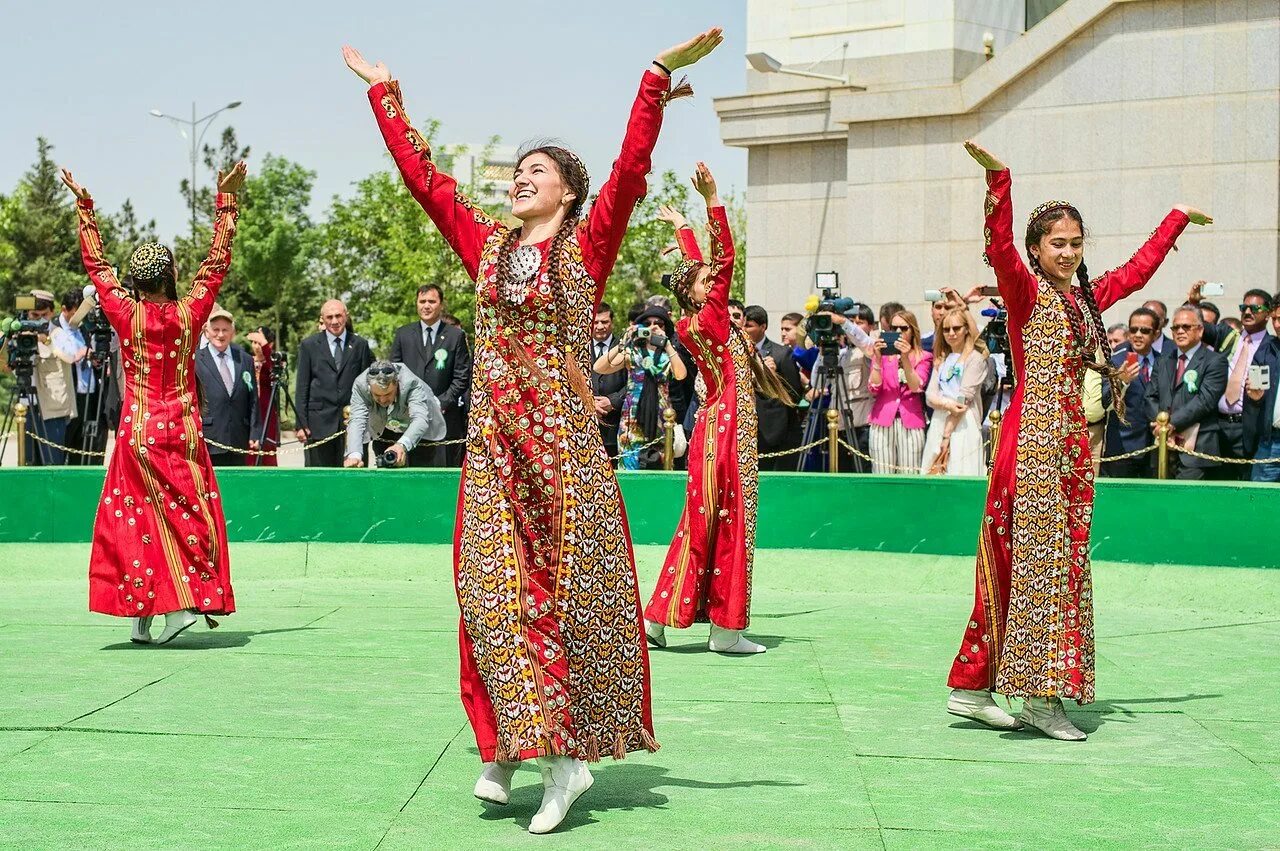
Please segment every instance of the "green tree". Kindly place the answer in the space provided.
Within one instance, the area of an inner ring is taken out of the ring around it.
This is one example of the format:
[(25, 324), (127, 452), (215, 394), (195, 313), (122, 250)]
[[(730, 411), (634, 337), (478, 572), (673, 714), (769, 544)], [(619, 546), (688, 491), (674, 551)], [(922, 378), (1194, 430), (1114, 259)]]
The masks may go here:
[(250, 153), (250, 146), (240, 146), (234, 127), (228, 125), (222, 132), (216, 147), (208, 144), (203, 145), (200, 154), (200, 159), (206, 170), (207, 179), (201, 186), (193, 187), (189, 178), (185, 178), (180, 182), (179, 191), (190, 209), (194, 192), (196, 228), (193, 241), (189, 224), (180, 235), (175, 236), (173, 248), (178, 264), (180, 283), (183, 277), (190, 278), (207, 255), (212, 236), (216, 179), (218, 171), (226, 171), (237, 162), (247, 158)]
[(132, 251), (141, 243), (158, 241), (155, 219), (140, 223), (131, 200), (125, 199), (119, 212), (113, 215), (99, 215), (99, 225), (104, 243), (104, 249), (113, 265), (119, 270), (123, 270)]
[(72, 198), (61, 181), (58, 168), (50, 156), (53, 146), (41, 136), (37, 140), (37, 161), (23, 176), (13, 194), (0, 203), (0, 305), (0, 314), (10, 315), (14, 297), (35, 288), (48, 290), (59, 296), (68, 289), (82, 286), (85, 282), (77, 235), (77, 218)]

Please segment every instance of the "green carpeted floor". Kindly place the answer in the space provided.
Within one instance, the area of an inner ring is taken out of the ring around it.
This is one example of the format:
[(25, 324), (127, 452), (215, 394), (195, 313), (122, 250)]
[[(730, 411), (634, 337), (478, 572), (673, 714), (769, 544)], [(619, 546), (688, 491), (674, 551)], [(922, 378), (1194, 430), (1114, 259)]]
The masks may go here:
[[(556, 835), (535, 838), (523, 832), (541, 797), (537, 772), (518, 771), (511, 806), (486, 807), (469, 795), (479, 761), (456, 694), (457, 620), (447, 546), (237, 544), (232, 549), (239, 612), (212, 633), (199, 626), (168, 648), (138, 648), (127, 642), (127, 623), (85, 613), (87, 545), (0, 545), (0, 848), (403, 849), (518, 847), (623, 849), (1155, 847), (1250, 848), (1280, 845), (1280, 733), (1271, 715), (1280, 678), (1280, 571), (1094, 565), (1098, 609), (1098, 704), (1070, 711), (1090, 740), (1082, 745), (990, 731), (944, 714), (945, 675), (972, 601), (971, 559), (826, 551), (762, 551), (757, 555), (753, 635), (771, 648), (760, 658), (729, 659), (702, 652), (705, 627), (673, 635), (672, 648), (653, 654), (654, 708), (661, 751), (599, 766), (596, 783)], [(639, 549), (642, 590), (647, 594), (661, 548)]]

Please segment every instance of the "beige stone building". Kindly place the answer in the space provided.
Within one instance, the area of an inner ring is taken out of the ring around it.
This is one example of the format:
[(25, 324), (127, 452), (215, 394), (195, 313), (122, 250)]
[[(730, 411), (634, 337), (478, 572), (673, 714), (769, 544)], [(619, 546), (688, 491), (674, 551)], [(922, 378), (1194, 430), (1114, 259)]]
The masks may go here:
[[(775, 317), (804, 303), (816, 271), (839, 270), (844, 293), (876, 305), (893, 298), (921, 310), (925, 288), (993, 281), (982, 261), (982, 172), (960, 146), (970, 136), (1002, 158), (1013, 172), (1016, 234), (1037, 202), (1065, 197), (1080, 207), (1092, 236), (1085, 256), (1093, 275), (1126, 261), (1174, 203), (1183, 202), (1207, 209), (1217, 220), (1211, 228), (1190, 228), (1147, 289), (1152, 296), (1178, 303), (1195, 278), (1225, 282), (1228, 293), (1216, 301), (1232, 316), (1245, 288), (1280, 289), (1280, 0), (748, 0), (748, 93), (715, 101), (725, 143), (748, 148), (748, 299), (765, 305)], [(1109, 311), (1108, 321), (1117, 321), (1139, 298)], [(792, 71), (846, 78), (833, 80), (795, 75)]]

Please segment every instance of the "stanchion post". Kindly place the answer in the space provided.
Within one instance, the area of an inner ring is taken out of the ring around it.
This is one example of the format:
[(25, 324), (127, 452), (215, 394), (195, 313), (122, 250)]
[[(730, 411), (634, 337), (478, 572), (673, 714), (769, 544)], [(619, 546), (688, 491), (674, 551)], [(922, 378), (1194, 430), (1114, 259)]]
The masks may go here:
[(1168, 444), (1169, 412), (1161, 411), (1157, 416), (1156, 442), (1157, 448), (1157, 479), (1168, 479)]
[(663, 410), (663, 428), (664, 432), (663, 455), (663, 469), (671, 472), (674, 468), (674, 432), (676, 415), (673, 409), (668, 407)]
[(17, 463), (19, 467), (26, 466), (27, 462), (26, 455), (26, 416), (28, 412), (28, 406), (23, 402), (19, 401), (14, 408), (14, 414), (17, 427)]
[(1000, 436), (1002, 413), (998, 410), (992, 410), (989, 416), (990, 427), (989, 431), (990, 437), (990, 446), (989, 469), (993, 469)]
[(828, 441), (829, 473), (839, 473), (838, 447), (839, 443), (839, 416), (837, 411), (828, 408), (826, 415), (827, 419)]

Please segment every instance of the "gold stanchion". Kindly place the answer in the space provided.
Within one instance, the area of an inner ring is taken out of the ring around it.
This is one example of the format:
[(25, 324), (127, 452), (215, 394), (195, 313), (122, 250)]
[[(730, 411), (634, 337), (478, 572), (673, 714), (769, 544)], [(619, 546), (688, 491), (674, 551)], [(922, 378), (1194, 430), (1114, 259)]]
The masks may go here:
[(828, 439), (829, 473), (839, 473), (838, 447), (839, 443), (839, 415), (837, 411), (828, 408), (826, 415), (827, 419)]
[(663, 428), (664, 432), (663, 455), (663, 470), (670, 471), (674, 469), (674, 432), (676, 415), (673, 409), (667, 407), (663, 412)]
[(990, 430), (990, 451), (989, 466), (993, 466), (999, 441), (1001, 427), (1002, 413), (998, 410), (994, 410), (989, 414)]
[(28, 412), (28, 406), (23, 402), (17, 402), (14, 408), (14, 414), (17, 427), (17, 462), (19, 467), (26, 466), (27, 462), (26, 455), (26, 416)]
[(1168, 446), (1169, 412), (1161, 411), (1157, 416), (1156, 442), (1157, 448), (1157, 479), (1168, 479)]

